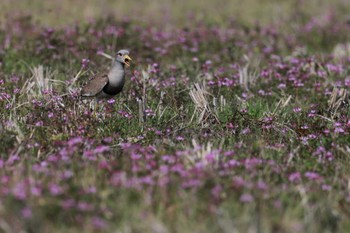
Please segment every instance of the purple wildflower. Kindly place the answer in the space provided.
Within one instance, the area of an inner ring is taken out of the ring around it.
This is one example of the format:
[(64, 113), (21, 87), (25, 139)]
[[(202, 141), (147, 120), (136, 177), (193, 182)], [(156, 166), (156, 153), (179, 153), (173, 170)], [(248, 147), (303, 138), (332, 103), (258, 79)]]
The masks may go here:
[(251, 203), (254, 199), (252, 195), (248, 193), (244, 193), (246, 194), (242, 194), (240, 198), (240, 201), (244, 203)]
[(112, 98), (106, 101), (110, 104), (114, 104), (116, 102), (114, 98)]
[(82, 59), (81, 65), (82, 63), (82, 69), (87, 69), (90, 62), (90, 60), (86, 58)]
[(299, 172), (295, 172), (295, 173), (290, 174), (288, 178), (290, 182), (300, 182), (301, 180), (301, 176)]
[(101, 154), (110, 150), (110, 147), (109, 146), (101, 145), (97, 147), (96, 147), (94, 151), (95, 154)]
[(99, 217), (96, 217), (96, 216), (92, 218), (92, 224), (94, 228), (99, 229), (104, 229), (108, 226), (107, 222)]
[(30, 219), (32, 216), (32, 210), (28, 207), (26, 207), (22, 209), (21, 212), (23, 218), (26, 219)]
[(319, 173), (314, 172), (307, 172), (303, 175), (306, 177), (311, 180), (319, 180), (323, 178), (318, 174)]
[(55, 196), (59, 195), (63, 193), (63, 190), (59, 185), (55, 184), (51, 184), (49, 187), (50, 193), (54, 196)]

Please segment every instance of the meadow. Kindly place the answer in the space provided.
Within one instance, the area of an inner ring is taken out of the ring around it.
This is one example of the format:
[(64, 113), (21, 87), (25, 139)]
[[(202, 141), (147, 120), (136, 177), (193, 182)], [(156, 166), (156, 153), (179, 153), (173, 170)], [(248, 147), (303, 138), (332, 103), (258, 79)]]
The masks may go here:
[[(320, 0), (261, 1), (257, 0), (209, 1), (112, 1), (76, 0), (72, 1), (3, 0), (0, 6), (0, 232), (104, 232), (131, 233), (214, 232), (235, 233), (350, 232), (350, 16), (350, 4), (343, 0), (326, 1)], [(98, 72), (108, 70), (111, 62), (104, 54), (114, 55), (121, 48), (128, 48), (133, 61), (127, 72), (127, 82), (122, 93), (107, 101), (81, 100), (80, 88)]]

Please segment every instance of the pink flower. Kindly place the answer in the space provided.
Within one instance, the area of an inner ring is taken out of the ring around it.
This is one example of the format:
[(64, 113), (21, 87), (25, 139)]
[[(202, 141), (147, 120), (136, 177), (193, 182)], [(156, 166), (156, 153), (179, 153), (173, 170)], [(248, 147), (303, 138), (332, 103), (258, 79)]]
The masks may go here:
[(97, 147), (96, 147), (94, 151), (95, 154), (101, 154), (110, 150), (110, 147), (109, 146), (101, 145)]
[(68, 142), (69, 147), (71, 147), (77, 144), (79, 144), (83, 142), (83, 138), (81, 137), (77, 137), (70, 139)]
[(233, 177), (233, 185), (238, 188), (243, 187), (247, 184), (246, 183), (244, 179), (242, 177), (236, 176), (237, 177)]
[(340, 127), (336, 127), (334, 130), (335, 133), (343, 133), (346, 131), (344, 129)]
[(263, 181), (258, 181), (257, 186), (258, 189), (263, 190), (267, 190), (268, 189), (268, 185)]
[(242, 194), (240, 198), (240, 201), (244, 203), (249, 203), (253, 201), (254, 199), (252, 195), (248, 193), (244, 193), (246, 194)]
[(293, 112), (297, 113), (301, 112), (301, 108), (299, 107), (295, 108), (293, 108)]
[(344, 80), (344, 84), (346, 87), (350, 87), (350, 78), (349, 77)]
[(53, 196), (55, 196), (59, 195), (63, 193), (63, 190), (59, 185), (55, 184), (51, 184), (49, 188), (50, 192)]
[(81, 211), (91, 211), (93, 210), (93, 206), (92, 205), (87, 203), (83, 201), (80, 201), (77, 205), (77, 209)]
[(214, 198), (220, 198), (220, 193), (221, 195), (222, 189), (223, 189), (221, 185), (216, 185), (215, 187), (211, 189), (211, 193)]
[(21, 212), (22, 215), (24, 219), (28, 219), (32, 217), (32, 210), (30, 208), (26, 207), (22, 209)]
[(242, 130), (242, 134), (245, 135), (250, 134), (251, 131), (249, 127), (246, 127), (246, 128)]
[(34, 196), (38, 196), (37, 197), (41, 195), (42, 193), (41, 189), (40, 188), (36, 186), (33, 186), (29, 189), (31, 190), (31, 194)]
[(35, 123), (35, 126), (39, 126), (37, 127), (43, 126), (43, 121), (39, 121)]
[(107, 227), (107, 222), (99, 217), (93, 217), (92, 220), (92, 224), (94, 227), (95, 228), (99, 229), (103, 229)]
[(288, 178), (290, 182), (300, 182), (301, 178), (301, 176), (299, 172), (295, 172), (295, 173), (290, 174)]
[(12, 192), (15, 197), (20, 200), (25, 200), (27, 197), (26, 188), (27, 188), (24, 182), (22, 181), (18, 183), (17, 183), (13, 189)]
[(74, 207), (75, 203), (76, 202), (72, 199), (68, 199), (63, 201), (60, 203), (60, 206), (64, 209), (69, 209)]
[(87, 69), (90, 62), (90, 60), (86, 58), (82, 59), (82, 63), (81, 61), (82, 65), (82, 69)]
[(112, 98), (107, 101), (110, 105), (111, 104), (115, 103), (115, 99)]
[(178, 136), (177, 135), (176, 140), (181, 141), (185, 140), (184, 139), (184, 137), (180, 136)]
[(303, 175), (306, 177), (310, 180), (319, 180), (323, 178), (318, 174), (319, 173), (314, 172), (307, 172)]

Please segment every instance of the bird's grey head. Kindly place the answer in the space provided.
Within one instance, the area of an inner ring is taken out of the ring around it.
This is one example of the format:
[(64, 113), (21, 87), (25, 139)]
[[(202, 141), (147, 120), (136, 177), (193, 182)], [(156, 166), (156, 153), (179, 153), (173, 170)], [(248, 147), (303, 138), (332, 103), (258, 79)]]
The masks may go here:
[(133, 60), (129, 57), (129, 51), (124, 49), (118, 51), (116, 57), (116, 61), (117, 61), (128, 66), (130, 66), (130, 62)]

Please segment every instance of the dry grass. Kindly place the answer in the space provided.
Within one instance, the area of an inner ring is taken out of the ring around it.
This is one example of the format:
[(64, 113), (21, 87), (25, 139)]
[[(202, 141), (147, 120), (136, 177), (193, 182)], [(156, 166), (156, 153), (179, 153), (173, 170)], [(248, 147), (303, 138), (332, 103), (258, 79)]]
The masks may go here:
[(214, 111), (212, 109), (209, 103), (208, 96), (209, 94), (207, 90), (205, 85), (201, 85), (197, 83), (195, 83), (193, 87), (190, 91), (189, 94), (192, 100), (195, 105), (195, 111), (191, 119), (191, 123), (194, 118), (196, 114), (197, 116), (197, 123), (202, 125), (206, 123), (212, 117), (214, 118), (216, 122), (220, 122)]
[(331, 113), (332, 117), (333, 117), (340, 114), (341, 112), (345, 112), (348, 111), (350, 97), (348, 92), (346, 89), (342, 88), (334, 88), (328, 102), (329, 105), (328, 110)]
[(249, 90), (250, 86), (254, 85), (259, 76), (258, 77), (258, 72), (254, 71), (250, 71), (249, 67), (249, 63), (248, 62), (245, 66), (239, 69), (239, 82), (242, 87), (247, 91)]
[(52, 71), (48, 68), (46, 68), (41, 65), (39, 65), (39, 66), (31, 68), (32, 76), (26, 83), (23, 88), (23, 92), (21, 93), (25, 93), (32, 98), (42, 97), (44, 91), (51, 91), (52, 89), (52, 83), (56, 81), (54, 77), (56, 73), (55, 71)]
[(333, 50), (333, 55), (336, 60), (337, 61), (341, 61), (339, 60), (345, 59), (349, 57), (350, 57), (350, 42), (347, 43), (337, 44)]

